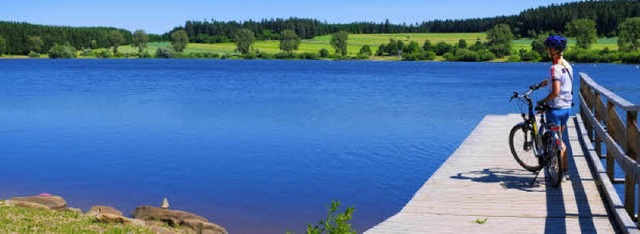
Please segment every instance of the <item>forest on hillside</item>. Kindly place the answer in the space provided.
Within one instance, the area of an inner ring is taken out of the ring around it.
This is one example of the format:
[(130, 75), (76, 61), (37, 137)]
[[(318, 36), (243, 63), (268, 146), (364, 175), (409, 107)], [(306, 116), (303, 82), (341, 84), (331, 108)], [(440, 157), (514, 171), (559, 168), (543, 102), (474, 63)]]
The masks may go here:
[[(359, 22), (344, 24), (332, 24), (313, 19), (294, 18), (284, 19), (264, 19), (260, 21), (246, 21), (242, 22), (234, 21), (225, 22), (221, 21), (187, 21), (184, 26), (177, 27), (173, 30), (185, 30), (190, 38), (196, 42), (204, 42), (208, 40), (212, 42), (223, 42), (231, 39), (234, 32), (241, 28), (245, 28), (254, 32), (258, 40), (279, 39), (279, 32), (286, 29), (294, 30), (301, 38), (308, 39), (316, 36), (330, 34), (340, 31), (344, 31), (355, 34), (368, 34), (419, 33), (481, 32), (485, 32), (499, 24), (506, 24), (510, 26), (516, 37), (535, 37), (539, 34), (551, 32), (562, 33), (566, 24), (574, 19), (583, 18), (595, 20), (599, 36), (615, 37), (617, 25), (627, 18), (640, 16), (640, 0), (611, 0), (609, 1), (592, 1), (558, 4), (525, 10), (518, 15), (468, 19), (450, 20), (437, 20), (411, 24), (393, 24), (388, 21), (378, 23), (372, 22)], [(163, 36), (168, 37), (170, 32)]]

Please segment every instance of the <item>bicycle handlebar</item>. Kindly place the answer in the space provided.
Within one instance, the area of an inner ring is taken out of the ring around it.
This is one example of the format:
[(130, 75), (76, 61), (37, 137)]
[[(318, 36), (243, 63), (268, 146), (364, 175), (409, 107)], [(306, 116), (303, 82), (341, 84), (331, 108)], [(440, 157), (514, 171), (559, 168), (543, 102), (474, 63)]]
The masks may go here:
[(542, 82), (540, 83), (529, 86), (529, 90), (528, 90), (522, 94), (517, 93), (519, 92), (514, 92), (513, 96), (511, 96), (510, 101), (510, 102), (515, 98), (524, 98), (529, 99), (529, 96), (532, 92), (537, 90), (541, 88), (542, 87), (544, 82)]

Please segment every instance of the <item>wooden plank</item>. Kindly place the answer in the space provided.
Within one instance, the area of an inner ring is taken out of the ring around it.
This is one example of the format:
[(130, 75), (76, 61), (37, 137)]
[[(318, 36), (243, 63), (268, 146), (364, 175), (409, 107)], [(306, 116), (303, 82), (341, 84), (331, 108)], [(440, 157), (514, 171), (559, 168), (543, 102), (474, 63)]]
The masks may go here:
[(640, 105), (635, 105), (620, 97), (616, 94), (603, 87), (599, 85), (595, 82), (585, 73), (579, 73), (582, 81), (593, 90), (593, 91), (602, 95), (606, 98), (610, 100), (618, 106), (625, 111), (640, 111)]
[[(507, 116), (486, 116), (461, 145), (422, 186), (400, 212), (368, 230), (364, 233), (439, 233), (444, 232), (467, 233), (517, 233), (522, 231), (535, 233), (548, 232), (600, 232), (609, 233), (614, 232), (613, 226), (608, 218), (609, 214), (600, 195), (598, 186), (581, 149), (579, 145), (575, 127), (569, 133), (569, 142), (576, 156), (570, 156), (571, 180), (564, 182), (560, 188), (547, 187), (544, 174), (540, 175), (536, 184), (529, 184), (535, 175), (523, 169), (513, 160), (505, 135), (515, 123), (521, 120), (517, 114)], [(475, 222), (486, 218), (486, 222), (482, 225)], [(563, 224), (563, 228), (554, 224)]]

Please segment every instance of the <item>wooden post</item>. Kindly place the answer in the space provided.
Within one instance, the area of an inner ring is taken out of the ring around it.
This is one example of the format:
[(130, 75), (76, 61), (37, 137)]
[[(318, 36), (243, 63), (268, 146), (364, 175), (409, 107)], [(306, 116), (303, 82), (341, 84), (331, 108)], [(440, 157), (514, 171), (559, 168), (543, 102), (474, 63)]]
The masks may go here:
[[(605, 116), (601, 116), (601, 112), (597, 111), (599, 110), (598, 106), (603, 102), (599, 93), (594, 93), (593, 112), (595, 117), (599, 124), (603, 121), (604, 117)], [(594, 146), (596, 153), (600, 159), (601, 155), (602, 157), (602, 139), (596, 134), (594, 134)]]
[[(626, 139), (625, 150), (628, 156), (636, 160), (636, 162), (640, 162), (640, 158), (638, 152), (639, 145), (637, 140), (638, 136), (637, 119), (637, 111), (627, 111), (627, 120), (626, 127), (627, 125)], [(635, 178), (631, 178), (633, 181), (632, 186), (634, 194), (631, 195), (631, 199), (635, 201), (634, 197), (635, 193), (636, 183)], [(634, 211), (629, 217), (635, 217)], [(628, 172), (627, 174), (633, 175), (633, 172)], [(640, 202), (637, 204), (640, 209)], [(640, 193), (637, 197), (640, 198)]]
[[(609, 178), (612, 183), (615, 181), (614, 172), (614, 165), (615, 161), (610, 147), (607, 147), (606, 164), (606, 171)], [(612, 133), (614, 128), (611, 120), (611, 116), (608, 115), (606, 119), (605, 124), (607, 128), (607, 132), (610, 136), (614, 134)], [(608, 111), (612, 109), (615, 111), (615, 107), (614, 104), (611, 100), (607, 100), (607, 109)]]

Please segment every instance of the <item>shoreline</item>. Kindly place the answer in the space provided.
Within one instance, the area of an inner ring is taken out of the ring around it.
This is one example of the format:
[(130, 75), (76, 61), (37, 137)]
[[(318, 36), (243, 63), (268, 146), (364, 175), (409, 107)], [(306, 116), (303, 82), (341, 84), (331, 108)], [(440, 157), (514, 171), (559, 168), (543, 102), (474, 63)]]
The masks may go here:
[[(488, 61), (458, 61), (436, 60), (419, 60), (411, 61), (399, 59), (323, 59), (265, 59), (261, 58), (249, 59), (236, 57), (232, 58), (158, 58), (102, 58), (90, 57), (68, 58), (58, 58), (54, 59), (42, 57), (43, 58), (31, 58), (27, 56), (1, 56), (0, 61), (5, 60), (248, 60), (246, 61), (254, 60), (271, 61), (275, 60), (282, 61), (333, 61), (337, 62), (344, 61), (356, 61), (379, 62), (405, 62), (412, 63), (410, 62), (435, 63), (551, 63), (548, 61), (508, 61), (503, 58), (503, 59)], [(639, 65), (636, 63), (625, 63), (617, 61), (619, 62), (572, 62), (576, 64), (604, 64), (627, 65)]]

